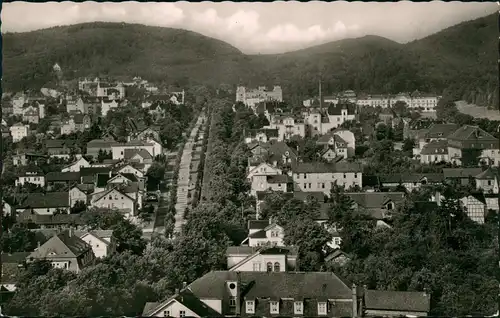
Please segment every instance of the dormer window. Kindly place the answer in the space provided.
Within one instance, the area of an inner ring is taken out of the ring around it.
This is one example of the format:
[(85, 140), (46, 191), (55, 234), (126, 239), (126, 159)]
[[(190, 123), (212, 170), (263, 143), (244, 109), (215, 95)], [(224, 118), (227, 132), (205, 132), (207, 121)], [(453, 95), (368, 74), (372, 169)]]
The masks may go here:
[(303, 302), (301, 301), (295, 301), (294, 304), (294, 314), (298, 315), (302, 315), (303, 313)]
[(327, 315), (327, 306), (326, 302), (318, 302), (318, 306), (317, 306), (318, 311), (318, 315)]
[(270, 304), (270, 313), (273, 314), (279, 314), (279, 302), (277, 301), (271, 301)]
[(255, 312), (255, 302), (252, 300), (247, 300), (246, 303), (246, 313), (249, 314), (254, 314)]
[(391, 202), (390, 201), (387, 205), (387, 210), (393, 210), (394, 208), (394, 204)]
[(272, 272), (273, 268), (273, 266), (272, 262), (268, 262), (266, 265), (267, 272)]

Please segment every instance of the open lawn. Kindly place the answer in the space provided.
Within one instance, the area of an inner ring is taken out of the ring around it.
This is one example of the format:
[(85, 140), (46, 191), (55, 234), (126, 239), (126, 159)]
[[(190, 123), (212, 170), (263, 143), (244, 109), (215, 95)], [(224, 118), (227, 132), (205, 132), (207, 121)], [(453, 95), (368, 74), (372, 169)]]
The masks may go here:
[(464, 101), (457, 101), (456, 104), (457, 108), (460, 112), (471, 116), (475, 118), (486, 118), (492, 120), (500, 120), (500, 112), (497, 110), (488, 109), (488, 108), (470, 104)]

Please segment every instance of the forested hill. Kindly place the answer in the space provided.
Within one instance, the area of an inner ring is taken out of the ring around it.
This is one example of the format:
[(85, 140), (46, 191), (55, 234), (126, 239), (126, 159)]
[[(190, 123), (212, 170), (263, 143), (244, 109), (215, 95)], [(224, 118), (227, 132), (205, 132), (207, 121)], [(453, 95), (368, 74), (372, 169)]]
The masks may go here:
[(323, 80), (324, 92), (330, 92), (347, 89), (376, 93), (422, 90), (483, 105), (498, 105), (497, 27), (497, 13), (451, 27), (423, 39), (404, 44), (400, 44), (378, 36), (369, 36), (332, 42), (302, 50), (283, 54), (263, 55), (245, 55), (227, 43), (184, 30), (117, 23), (89, 23), (48, 29), (26, 33), (4, 34), (4, 84), (6, 90), (15, 90), (29, 86), (40, 86), (52, 80), (51, 67), (56, 61), (62, 67), (67, 78), (100, 74), (140, 76), (152, 80), (181, 85), (196, 83), (215, 85), (221, 83), (231, 84), (242, 83), (249, 85), (282, 84), (286, 96), (294, 100), (317, 93), (317, 84), (320, 73)]

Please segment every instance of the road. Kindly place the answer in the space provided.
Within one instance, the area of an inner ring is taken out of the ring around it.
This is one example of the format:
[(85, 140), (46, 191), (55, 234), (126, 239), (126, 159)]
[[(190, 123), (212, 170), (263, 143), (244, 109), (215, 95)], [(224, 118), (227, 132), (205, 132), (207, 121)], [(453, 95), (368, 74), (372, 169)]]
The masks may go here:
[(195, 186), (190, 178), (190, 167), (192, 159), (192, 154), (196, 136), (201, 125), (205, 118), (205, 114), (201, 114), (199, 117), (186, 142), (184, 148), (181, 158), (178, 176), (177, 187), (177, 201), (175, 207), (176, 212), (175, 217), (175, 224), (174, 235), (175, 235), (181, 232), (183, 224), (185, 223), (184, 216), (185, 211), (188, 206), (188, 192), (190, 188)]

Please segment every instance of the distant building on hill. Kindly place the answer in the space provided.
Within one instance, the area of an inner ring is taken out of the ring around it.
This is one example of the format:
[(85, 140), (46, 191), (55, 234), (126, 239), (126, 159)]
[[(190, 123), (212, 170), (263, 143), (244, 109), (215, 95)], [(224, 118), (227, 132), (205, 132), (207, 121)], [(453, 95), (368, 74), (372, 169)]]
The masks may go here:
[(281, 86), (274, 86), (272, 90), (267, 89), (265, 86), (260, 86), (256, 89), (249, 89), (243, 86), (238, 86), (236, 92), (236, 102), (241, 102), (248, 106), (253, 108), (257, 104), (261, 102), (268, 101), (276, 101), (283, 102), (283, 96)]

